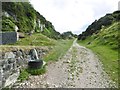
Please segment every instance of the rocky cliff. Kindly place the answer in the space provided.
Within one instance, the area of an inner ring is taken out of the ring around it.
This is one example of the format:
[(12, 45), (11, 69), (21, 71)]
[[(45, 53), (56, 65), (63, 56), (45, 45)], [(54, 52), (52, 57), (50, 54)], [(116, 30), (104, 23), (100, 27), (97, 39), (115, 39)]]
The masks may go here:
[(39, 12), (37, 12), (29, 2), (2, 2), (2, 10), (3, 14), (2, 19), (2, 30), (3, 32), (8, 31), (16, 31), (26, 33), (41, 33), (51, 38), (53, 38), (57, 39), (59, 37), (60, 33), (56, 31), (54, 27), (51, 22), (50, 22), (43, 17)]

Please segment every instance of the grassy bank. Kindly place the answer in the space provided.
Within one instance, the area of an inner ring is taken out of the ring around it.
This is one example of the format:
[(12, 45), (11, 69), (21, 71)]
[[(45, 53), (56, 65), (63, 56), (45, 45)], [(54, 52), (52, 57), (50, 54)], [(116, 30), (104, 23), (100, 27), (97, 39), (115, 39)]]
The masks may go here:
[(28, 35), (26, 35), (26, 37), (22, 39), (20, 39), (14, 44), (12, 45), (19, 45), (22, 46), (20, 45), (25, 46), (50, 46), (55, 44), (55, 40), (51, 39), (44, 35), (40, 33), (34, 33), (34, 34), (30, 36)]
[(25, 46), (45, 46), (52, 47), (52, 48), (49, 54), (47, 55), (43, 58), (46, 62), (51, 61), (56, 61), (59, 57), (64, 55), (68, 49), (69, 49), (73, 42), (73, 39), (66, 40), (60, 39), (56, 40), (49, 38), (48, 37), (44, 35), (39, 33), (36, 33), (30, 36), (26, 36), (25, 38), (21, 39), (13, 45), (17, 45), (22, 46), (20, 45)]
[(73, 42), (73, 38), (72, 40), (58, 40), (55, 45), (55, 47), (54, 45), (50, 53), (44, 57), (44, 59), (46, 62), (51, 61), (57, 61), (59, 57), (64, 56), (62, 55), (66, 55), (65, 54), (71, 46)]

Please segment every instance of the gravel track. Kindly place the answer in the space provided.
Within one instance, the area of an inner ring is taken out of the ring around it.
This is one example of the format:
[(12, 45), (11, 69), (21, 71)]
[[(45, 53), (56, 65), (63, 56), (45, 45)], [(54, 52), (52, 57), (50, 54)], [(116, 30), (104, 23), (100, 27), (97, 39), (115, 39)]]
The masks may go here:
[(102, 65), (100, 61), (96, 55), (90, 50), (76, 43), (76, 39), (73, 43), (73, 44), (66, 54), (62, 57), (56, 62), (52, 62), (48, 63), (47, 67), (47, 71), (46, 74), (37, 76), (30, 76), (28, 80), (21, 83), (17, 83), (13, 86), (15, 87), (30, 88), (107, 88), (116, 87), (114, 83), (112, 81), (104, 71), (102, 67)]

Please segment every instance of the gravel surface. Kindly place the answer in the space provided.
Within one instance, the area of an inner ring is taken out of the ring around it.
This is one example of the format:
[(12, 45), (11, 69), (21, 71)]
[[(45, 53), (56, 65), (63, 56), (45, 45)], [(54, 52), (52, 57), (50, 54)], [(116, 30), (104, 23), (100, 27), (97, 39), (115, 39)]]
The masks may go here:
[(17, 83), (13, 86), (17, 88), (19, 88), (17, 87), (24, 88), (105, 88), (116, 87), (115, 83), (113, 82), (112, 81), (104, 71), (102, 67), (102, 65), (100, 61), (96, 55), (90, 50), (82, 46), (81, 46), (74, 41), (73, 44), (66, 54), (66, 55), (62, 57), (56, 62), (50, 62), (47, 66), (47, 70), (46, 74), (37, 76), (30, 76), (28, 80), (21, 83)]

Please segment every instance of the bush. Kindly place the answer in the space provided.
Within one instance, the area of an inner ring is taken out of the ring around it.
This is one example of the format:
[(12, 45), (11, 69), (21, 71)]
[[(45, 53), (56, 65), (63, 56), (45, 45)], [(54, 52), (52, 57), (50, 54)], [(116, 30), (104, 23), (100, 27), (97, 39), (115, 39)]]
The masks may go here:
[(15, 31), (15, 25), (10, 19), (6, 19), (2, 21), (2, 31)]

